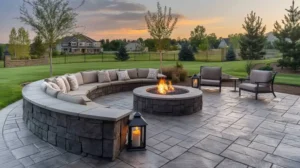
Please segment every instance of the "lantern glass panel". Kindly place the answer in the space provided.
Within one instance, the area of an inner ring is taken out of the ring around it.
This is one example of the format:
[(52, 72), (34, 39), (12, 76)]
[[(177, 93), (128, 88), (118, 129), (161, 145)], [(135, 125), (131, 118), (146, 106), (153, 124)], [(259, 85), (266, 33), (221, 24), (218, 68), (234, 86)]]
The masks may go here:
[(132, 136), (131, 134), (132, 140), (132, 147), (134, 148), (138, 147), (142, 147), (144, 143), (144, 127), (133, 127), (131, 128)]
[(193, 81), (193, 87), (196, 88), (198, 87), (198, 79), (194, 78)]

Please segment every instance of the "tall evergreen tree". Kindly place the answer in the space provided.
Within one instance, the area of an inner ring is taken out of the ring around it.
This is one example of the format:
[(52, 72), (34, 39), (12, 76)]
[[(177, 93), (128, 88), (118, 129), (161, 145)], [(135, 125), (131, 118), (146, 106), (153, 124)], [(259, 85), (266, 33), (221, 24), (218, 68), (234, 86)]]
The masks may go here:
[(279, 66), (284, 67), (290, 67), (295, 70), (299, 68), (300, 66), (300, 48), (299, 44), (300, 36), (300, 13), (299, 8), (295, 6), (295, 2), (293, 1), (291, 7), (290, 5), (290, 9), (286, 9), (287, 13), (288, 14), (284, 16), (284, 20), (282, 20), (282, 26), (280, 23), (276, 21), (274, 25), (274, 35), (279, 39), (276, 43), (277, 48), (279, 49), (282, 54), (283, 52), (283, 59), (279, 61)]
[(190, 49), (188, 44), (183, 44), (181, 50), (181, 52), (180, 50), (178, 57), (179, 55), (179, 60), (182, 61), (195, 61), (195, 59), (193, 51)]
[(115, 60), (116, 59), (118, 61), (126, 61), (130, 58), (128, 54), (124, 45), (121, 45), (117, 53), (116, 54)]
[(265, 36), (266, 26), (263, 26), (262, 19), (258, 16), (257, 16), (255, 12), (252, 11), (245, 19), (245, 23), (243, 24), (243, 28), (246, 32), (241, 38), (240, 43), (241, 57), (246, 60), (254, 60), (261, 59), (265, 54), (265, 52), (263, 52), (264, 47), (266, 38)]
[(233, 45), (231, 45), (228, 50), (227, 54), (226, 55), (226, 60), (229, 61), (235, 61), (236, 59), (236, 53), (235, 53)]
[(31, 47), (31, 53), (32, 55), (36, 55), (37, 57), (41, 57), (45, 54), (46, 50), (46, 48), (45, 44), (44, 44), (42, 39), (40, 35), (37, 35), (34, 39), (32, 44)]

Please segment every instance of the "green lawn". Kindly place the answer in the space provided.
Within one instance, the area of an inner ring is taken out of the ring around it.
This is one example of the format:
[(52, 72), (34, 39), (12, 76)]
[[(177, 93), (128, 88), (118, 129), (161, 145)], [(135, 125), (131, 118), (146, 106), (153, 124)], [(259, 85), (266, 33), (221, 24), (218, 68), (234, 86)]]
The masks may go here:
[[(0, 109), (17, 100), (21, 98), (21, 85), (22, 83), (34, 81), (45, 78), (49, 76), (49, 66), (36, 66), (32, 67), (8, 68), (0, 68)], [(127, 62), (96, 62), (84, 63), (62, 64), (54, 64), (54, 75), (59, 75), (67, 73), (71, 73), (80, 71), (85, 70), (91, 70), (95, 69), (98, 70), (102, 69), (121, 68), (119, 69), (128, 68), (143, 68), (141, 67), (150, 68), (159, 68), (159, 61), (129, 61)], [(184, 67), (189, 71), (189, 75), (191, 75), (199, 72), (199, 67), (203, 65), (214, 66), (219, 66), (223, 67), (224, 73), (230, 74), (239, 77), (244, 77), (246, 74), (244, 70), (245, 61), (237, 61), (235, 62), (183, 62)], [(277, 83), (288, 84), (300, 85), (300, 75), (294, 75), (280, 74), (276, 80)], [(176, 61), (166, 61), (162, 64), (165, 66), (174, 66)], [(256, 63), (274, 62), (276, 60), (266, 60), (256, 61)]]

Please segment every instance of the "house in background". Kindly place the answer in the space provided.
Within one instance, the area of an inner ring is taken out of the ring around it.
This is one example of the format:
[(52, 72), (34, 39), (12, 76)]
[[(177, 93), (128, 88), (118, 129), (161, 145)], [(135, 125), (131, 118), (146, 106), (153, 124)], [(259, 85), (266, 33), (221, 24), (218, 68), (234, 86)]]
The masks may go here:
[(63, 52), (67, 54), (96, 54), (101, 52), (101, 43), (93, 39), (81, 34), (77, 34), (79, 35), (69, 36), (68, 36), (62, 39), (58, 45), (57, 43), (56, 50), (59, 52)]
[(220, 48), (227, 48), (230, 44), (230, 39), (228, 38), (223, 38), (220, 43), (218, 47), (218, 48), (222, 49)]
[(133, 41), (135, 42), (130, 42), (125, 45), (126, 50), (129, 52), (148, 52), (149, 48), (148, 50), (148, 47), (143, 46), (141, 43), (137, 42)]

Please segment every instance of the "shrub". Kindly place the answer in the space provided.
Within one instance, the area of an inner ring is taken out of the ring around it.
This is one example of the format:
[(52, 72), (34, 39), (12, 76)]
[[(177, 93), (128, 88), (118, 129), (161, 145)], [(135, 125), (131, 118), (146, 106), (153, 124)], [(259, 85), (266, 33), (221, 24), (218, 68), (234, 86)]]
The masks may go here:
[(182, 61), (195, 61), (194, 53), (192, 51), (189, 47), (188, 44), (184, 44), (182, 47), (182, 48), (178, 55), (179, 56), (179, 60)]
[(180, 80), (178, 76), (174, 73), (173, 75), (172, 73), (172, 83), (176, 83), (180, 82)]
[(236, 59), (236, 54), (234, 50), (233, 46), (229, 46), (231, 47), (229, 48), (227, 53), (226, 56), (226, 60), (229, 61), (235, 61)]
[(175, 67), (175, 68), (179, 69), (183, 69), (183, 64), (177, 61)]
[(270, 63), (267, 63), (266, 65), (258, 69), (260, 70), (269, 71), (273, 71), (273, 67), (271, 67)]
[(125, 46), (121, 45), (121, 46), (116, 54), (115, 60), (116, 59), (118, 61), (126, 61), (130, 58), (126, 50)]
[(52, 56), (55, 57), (59, 56), (59, 52), (57, 50), (53, 50)]
[(285, 68), (283, 67), (288, 67), (290, 64), (290, 59), (286, 58), (282, 58), (284, 59), (280, 59), (276, 62), (278, 63), (277, 66), (282, 68), (281, 69)]
[(179, 78), (181, 82), (184, 82), (186, 79), (188, 75), (188, 72), (185, 70), (183, 69), (179, 71)]
[[(167, 79), (172, 80), (173, 80), (173, 79), (175, 75), (178, 79), (178, 80), (184, 82), (186, 79), (188, 75), (188, 71), (184, 69), (183, 70), (183, 66), (182, 64), (177, 62), (175, 66), (173, 67), (164, 67), (162, 68), (162, 72), (165, 76), (166, 74)], [(176, 78), (175, 80), (177, 80)]]

